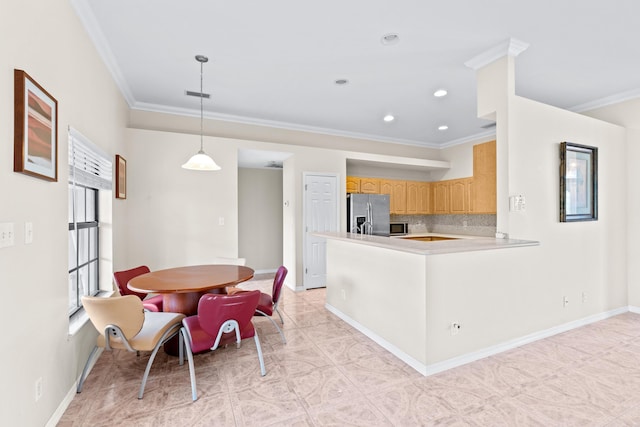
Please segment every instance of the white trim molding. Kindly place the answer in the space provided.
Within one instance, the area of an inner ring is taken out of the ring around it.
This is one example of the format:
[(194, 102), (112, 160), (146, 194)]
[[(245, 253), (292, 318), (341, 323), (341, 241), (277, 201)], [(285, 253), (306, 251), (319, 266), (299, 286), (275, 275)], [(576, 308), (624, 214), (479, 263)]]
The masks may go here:
[(520, 337), (492, 346), (476, 351), (451, 358), (443, 361), (428, 365), (423, 364), (348, 316), (326, 303), (325, 308), (390, 352), (424, 376), (428, 376), (509, 350), (574, 329), (630, 311), (640, 314), (640, 307), (629, 306), (603, 312)]
[(509, 39), (480, 54), (465, 62), (464, 65), (476, 71), (481, 68), (505, 56), (517, 57), (521, 53), (529, 47), (529, 43), (524, 42), (514, 38), (509, 38)]

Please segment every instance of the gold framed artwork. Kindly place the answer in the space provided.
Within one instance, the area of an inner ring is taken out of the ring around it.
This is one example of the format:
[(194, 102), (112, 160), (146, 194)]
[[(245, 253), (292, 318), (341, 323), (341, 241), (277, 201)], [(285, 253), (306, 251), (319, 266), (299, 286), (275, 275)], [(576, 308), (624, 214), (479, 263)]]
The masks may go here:
[(121, 155), (116, 155), (116, 190), (115, 197), (118, 199), (126, 199), (126, 161)]
[(41, 86), (24, 71), (15, 69), (14, 74), (14, 171), (50, 181), (57, 181), (57, 156), (58, 150), (57, 129), (58, 113), (57, 101)]

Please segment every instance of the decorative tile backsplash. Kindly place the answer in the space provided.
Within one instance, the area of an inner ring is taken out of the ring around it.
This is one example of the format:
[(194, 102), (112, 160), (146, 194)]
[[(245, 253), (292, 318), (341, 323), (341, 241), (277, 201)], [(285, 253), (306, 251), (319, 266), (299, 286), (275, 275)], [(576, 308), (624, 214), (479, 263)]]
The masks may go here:
[(390, 217), (391, 222), (407, 222), (409, 225), (409, 233), (427, 232), (470, 235), (493, 237), (496, 232), (496, 214), (488, 215), (475, 214), (463, 215), (459, 214), (453, 215), (392, 215)]

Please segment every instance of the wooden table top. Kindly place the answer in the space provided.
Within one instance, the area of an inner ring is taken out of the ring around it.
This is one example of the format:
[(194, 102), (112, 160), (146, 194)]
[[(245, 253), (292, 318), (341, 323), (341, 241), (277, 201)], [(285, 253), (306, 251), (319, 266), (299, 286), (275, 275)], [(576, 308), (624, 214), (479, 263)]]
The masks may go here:
[(228, 265), (198, 265), (173, 268), (155, 271), (138, 276), (128, 282), (127, 287), (133, 291), (147, 293), (175, 293), (198, 292), (235, 285), (253, 278), (254, 270), (246, 266)]

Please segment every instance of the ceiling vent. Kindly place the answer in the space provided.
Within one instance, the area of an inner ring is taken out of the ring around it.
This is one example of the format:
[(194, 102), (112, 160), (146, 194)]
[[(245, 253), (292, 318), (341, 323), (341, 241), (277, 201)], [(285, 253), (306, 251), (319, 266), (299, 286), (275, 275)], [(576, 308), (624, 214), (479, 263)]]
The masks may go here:
[(283, 167), (283, 166), (282, 162), (273, 161), (269, 161), (266, 166), (267, 168), (271, 168), (282, 169)]
[(186, 90), (185, 93), (187, 96), (191, 96), (201, 98), (208, 99), (210, 98), (210, 94), (206, 93), (190, 91)]

